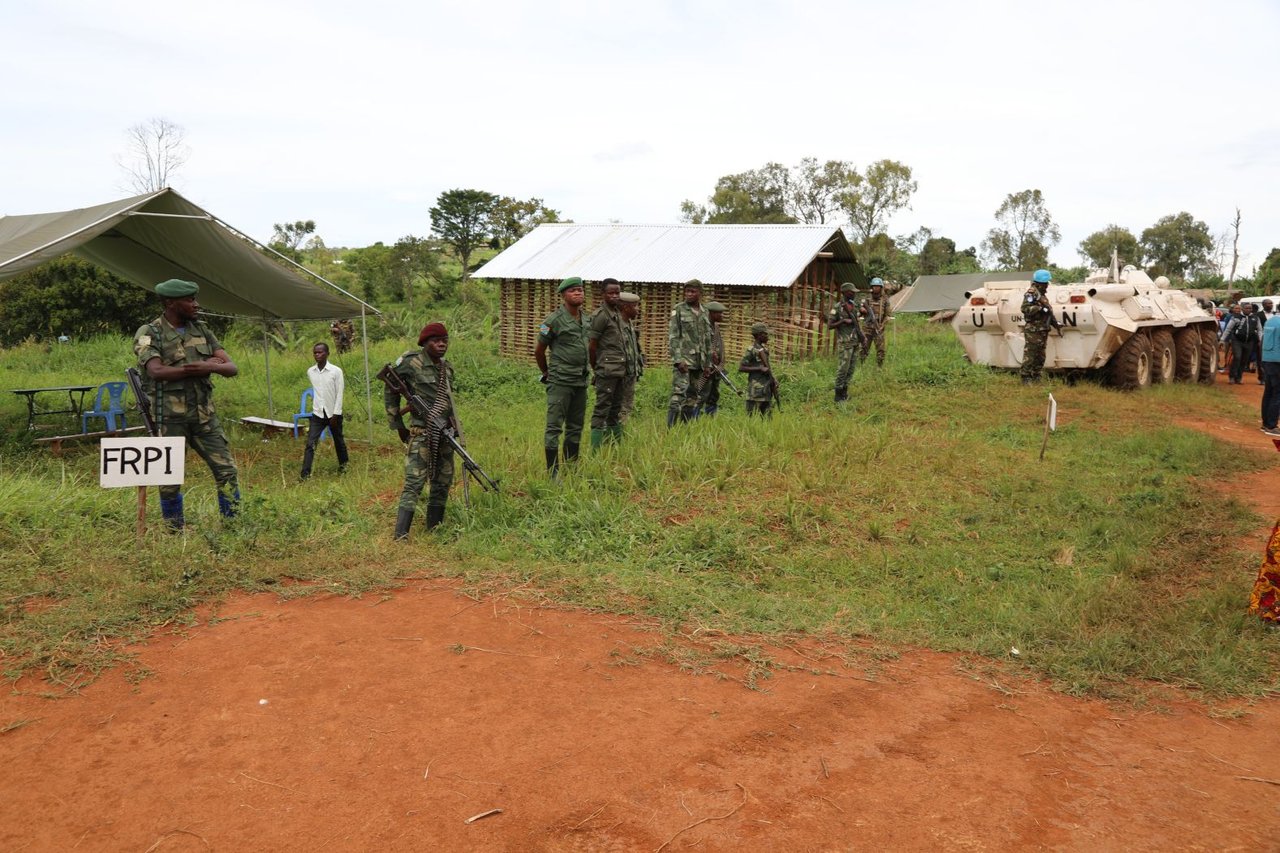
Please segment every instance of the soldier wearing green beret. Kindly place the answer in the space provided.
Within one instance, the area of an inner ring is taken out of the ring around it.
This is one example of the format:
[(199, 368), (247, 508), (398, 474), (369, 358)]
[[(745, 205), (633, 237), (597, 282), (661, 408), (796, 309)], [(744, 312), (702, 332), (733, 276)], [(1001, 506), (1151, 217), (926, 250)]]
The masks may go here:
[(621, 285), (616, 279), (608, 278), (602, 284), (602, 302), (589, 319), (588, 348), (589, 361), (594, 374), (595, 402), (591, 418), (591, 447), (597, 450), (606, 439), (615, 440), (619, 431), (620, 417), (624, 393), (623, 386), (628, 377), (627, 352), (628, 331), (620, 309)]
[(848, 385), (851, 377), (856, 369), (860, 343), (863, 335), (859, 320), (864, 312), (855, 299), (856, 288), (854, 284), (847, 282), (841, 285), (841, 299), (829, 312), (826, 321), (827, 327), (833, 330), (836, 336), (838, 364), (834, 391), (836, 403), (842, 402), (848, 399)]
[(705, 306), (711, 327), (711, 343), (709, 353), (713, 371), (703, 382), (699, 398), (698, 413), (713, 416), (718, 412), (721, 379), (719, 372), (715, 370), (724, 364), (724, 346), (721, 329), (721, 325), (727, 307), (718, 301), (710, 301)]
[(667, 419), (668, 428), (678, 421), (687, 421), (696, 417), (701, 387), (712, 371), (710, 357), (712, 331), (709, 318), (701, 303), (702, 283), (695, 278), (684, 284), (684, 301), (673, 309), (670, 316), (668, 340), (670, 356), (673, 364), (672, 386)]
[[(587, 327), (582, 311), (585, 295), (583, 280), (577, 276), (564, 279), (557, 289), (563, 304), (541, 324), (535, 349), (535, 359), (541, 372), (541, 381), (547, 385), (547, 410), (544, 444), (546, 467), (554, 475), (558, 472), (560, 437), (564, 435), (563, 458), (567, 463), (578, 458), (587, 402), (589, 367)], [(549, 361), (547, 353), (549, 347), (551, 352)]]
[[(212, 331), (197, 316), (200, 307), (196, 298), (199, 288), (195, 282), (172, 279), (156, 285), (155, 293), (162, 298), (163, 312), (158, 318), (136, 330), (134, 351), (160, 435), (167, 437), (185, 436), (187, 445), (205, 461), (214, 477), (217, 488), (219, 510), (224, 517), (234, 517), (239, 505), (238, 473), (213, 405), (211, 376), (235, 377), (239, 371)], [(167, 485), (159, 488), (162, 515), (172, 530), (184, 527), (184, 500), (180, 485)]]
[(753, 343), (747, 350), (739, 364), (739, 371), (748, 374), (748, 387), (746, 397), (746, 411), (748, 415), (757, 414), (768, 417), (771, 413), (771, 404), (777, 390), (777, 381), (772, 372), (767, 345), (769, 337), (767, 325), (757, 322), (751, 328)]

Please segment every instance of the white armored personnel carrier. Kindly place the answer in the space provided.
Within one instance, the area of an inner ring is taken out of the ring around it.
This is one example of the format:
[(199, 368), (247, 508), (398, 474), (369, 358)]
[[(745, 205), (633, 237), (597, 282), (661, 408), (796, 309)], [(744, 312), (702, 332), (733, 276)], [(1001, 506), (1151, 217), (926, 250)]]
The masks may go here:
[[(1044, 369), (1073, 377), (1097, 373), (1109, 384), (1126, 389), (1143, 388), (1153, 383), (1177, 381), (1214, 383), (1217, 370), (1217, 325), (1212, 311), (1184, 292), (1170, 287), (1163, 275), (1153, 282), (1145, 272), (1129, 265), (1120, 270), (1114, 259), (1111, 268), (1096, 271), (1079, 284), (1048, 285), (1047, 296), (1060, 327), (1049, 332)], [(1032, 282), (1028, 281), (990, 282), (968, 294), (951, 323), (972, 362), (1002, 368), (1020, 368), (1024, 344), (1021, 308), (1023, 297)]]

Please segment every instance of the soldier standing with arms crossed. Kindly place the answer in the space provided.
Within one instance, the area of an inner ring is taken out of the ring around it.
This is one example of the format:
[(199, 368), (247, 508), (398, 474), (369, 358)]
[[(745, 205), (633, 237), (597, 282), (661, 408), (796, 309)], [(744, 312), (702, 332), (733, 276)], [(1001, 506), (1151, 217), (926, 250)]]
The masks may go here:
[(590, 424), (590, 437), (592, 450), (598, 449), (606, 439), (613, 440), (616, 436), (625, 390), (623, 386), (627, 378), (626, 339), (628, 334), (620, 308), (621, 285), (612, 278), (604, 280), (602, 291), (603, 301), (590, 318), (588, 337), (588, 353), (590, 365), (594, 373), (595, 401)]
[(684, 301), (673, 309), (670, 317), (668, 338), (670, 357), (673, 363), (672, 388), (667, 417), (668, 429), (678, 422), (691, 420), (696, 416), (701, 387), (710, 374), (711, 324), (706, 312), (700, 305), (702, 285), (696, 278), (684, 284)]
[[(554, 476), (558, 473), (560, 436), (564, 435), (564, 462), (570, 462), (578, 458), (587, 401), (589, 372), (587, 327), (581, 311), (585, 298), (583, 280), (577, 276), (564, 279), (557, 290), (562, 299), (562, 306), (545, 319), (539, 329), (538, 342), (535, 348), (535, 360), (541, 372), (541, 381), (547, 385), (547, 411), (544, 444), (546, 467)], [(550, 362), (547, 356), (548, 346), (551, 350)]]
[(408, 538), (419, 497), (425, 485), (430, 482), (425, 529), (431, 530), (443, 521), (449, 491), (454, 478), (453, 450), (440, 434), (441, 425), (452, 425), (461, 437), (461, 431), (453, 408), (452, 391), (454, 380), (453, 367), (444, 360), (449, 343), (446, 326), (434, 321), (423, 328), (418, 339), (421, 349), (407, 351), (394, 363), (393, 371), (402, 378), (409, 390), (425, 399), (431, 417), (428, 421), (411, 409), (411, 427), (405, 427), (399, 394), (387, 387), (384, 391), (384, 406), (391, 426), (408, 447), (404, 486), (399, 503), (394, 538), (398, 540)]
[(891, 315), (889, 296), (885, 293), (882, 279), (876, 277), (871, 280), (871, 295), (863, 301), (861, 311), (864, 315), (865, 337), (861, 352), (864, 361), (872, 345), (875, 345), (877, 366), (883, 366), (886, 348), (885, 335), (886, 324)]
[(848, 400), (848, 384), (857, 366), (858, 348), (862, 338), (862, 331), (860, 327), (860, 316), (863, 312), (856, 303), (855, 296), (856, 288), (854, 284), (847, 282), (841, 285), (841, 299), (830, 311), (827, 318), (827, 327), (835, 331), (837, 343), (838, 367), (835, 381), (834, 398), (837, 403)]
[[(196, 298), (199, 288), (195, 282), (172, 279), (156, 285), (155, 292), (162, 299), (163, 311), (161, 316), (136, 330), (134, 349), (144, 377), (143, 387), (150, 401), (161, 437), (185, 437), (187, 443), (208, 465), (217, 485), (219, 512), (226, 518), (236, 516), (240, 500), (237, 470), (213, 406), (211, 374), (234, 378), (239, 371), (212, 332), (197, 317), (199, 304)], [(162, 516), (172, 530), (181, 529), (185, 524), (184, 501), (180, 485), (159, 486)]]
[(1024, 322), (1024, 350), (1020, 372), (1022, 384), (1031, 384), (1040, 380), (1046, 355), (1046, 348), (1050, 328), (1057, 325), (1046, 292), (1051, 279), (1049, 271), (1041, 269), (1033, 273), (1033, 284), (1024, 295), (1022, 306)]

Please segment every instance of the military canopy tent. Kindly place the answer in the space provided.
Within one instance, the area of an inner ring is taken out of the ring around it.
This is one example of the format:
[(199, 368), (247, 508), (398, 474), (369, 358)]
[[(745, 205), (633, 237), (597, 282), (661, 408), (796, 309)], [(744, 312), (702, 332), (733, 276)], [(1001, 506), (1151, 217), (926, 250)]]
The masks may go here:
[[(159, 281), (175, 278), (198, 282), (200, 305), (211, 313), (271, 321), (352, 318), (359, 315), (363, 325), (367, 313), (379, 314), (377, 309), (309, 270), (269, 249), (168, 188), (151, 193), (91, 207), (50, 213), (0, 217), (0, 282), (70, 252), (150, 291)], [(365, 334), (366, 393), (372, 421), (367, 338)], [(266, 388), (271, 409), (269, 347)], [(263, 252), (275, 254), (284, 264), (274, 261)]]
[(930, 313), (940, 311), (955, 311), (965, 302), (965, 293), (981, 287), (984, 282), (1030, 281), (1032, 273), (1012, 271), (965, 274), (919, 276), (903, 294), (901, 301), (893, 307), (896, 313)]

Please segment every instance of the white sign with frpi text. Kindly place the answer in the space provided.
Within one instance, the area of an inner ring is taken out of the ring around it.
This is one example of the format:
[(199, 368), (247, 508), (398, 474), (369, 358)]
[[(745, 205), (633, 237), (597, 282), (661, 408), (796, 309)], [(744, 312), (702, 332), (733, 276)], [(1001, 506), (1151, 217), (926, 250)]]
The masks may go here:
[(100, 444), (100, 486), (106, 488), (154, 486), (181, 484), (184, 478), (185, 437), (137, 437), (133, 438), (102, 438)]

